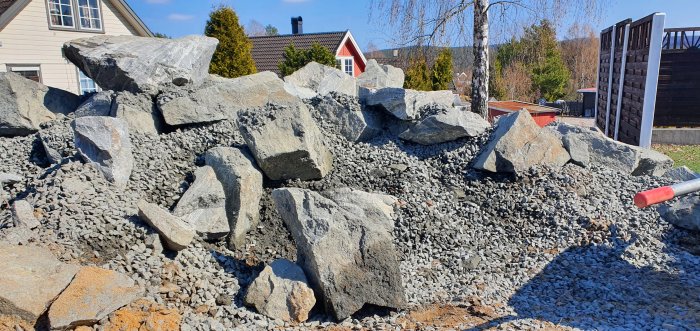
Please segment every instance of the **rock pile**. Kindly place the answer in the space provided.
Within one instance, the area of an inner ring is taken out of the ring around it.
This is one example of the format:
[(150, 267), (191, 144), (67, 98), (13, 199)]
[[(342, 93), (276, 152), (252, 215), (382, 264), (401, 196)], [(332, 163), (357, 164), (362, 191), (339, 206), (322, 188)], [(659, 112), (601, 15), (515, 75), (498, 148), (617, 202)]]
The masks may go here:
[[(0, 290), (0, 323), (31, 324), (37, 328), (146, 329), (156, 324), (165, 329), (197, 330), (346, 328), (351, 329), (396, 329), (421, 306), (442, 303), (462, 305), (488, 323), (511, 323), (504, 328), (537, 328), (556, 323), (581, 329), (686, 327), (698, 322), (692, 306), (678, 306), (673, 302), (690, 302), (700, 285), (700, 258), (685, 252), (678, 242), (689, 233), (659, 221), (658, 211), (634, 209), (631, 196), (637, 191), (671, 181), (663, 175), (673, 164), (663, 155), (612, 141), (598, 133), (560, 123), (540, 129), (526, 111), (503, 116), (492, 129), (489, 123), (454, 104), (456, 98), (448, 91), (424, 92), (401, 89), (403, 74), (396, 68), (371, 63), (359, 79), (313, 62), (283, 80), (268, 72), (232, 79), (206, 75), (213, 40), (192, 37), (171, 41), (103, 36), (69, 42), (65, 47), (69, 58), (109, 91), (99, 92), (80, 105), (63, 102), (68, 111), (50, 116), (39, 106), (0, 114), (0, 122), (19, 112), (35, 121), (24, 131), (8, 131), (0, 141)], [(671, 276), (647, 276), (646, 269), (682, 276), (686, 291), (666, 291), (665, 296), (635, 295), (625, 285), (643, 283), (651, 288), (665, 287)], [(11, 88), (46, 89), (13, 81)], [(11, 106), (23, 95), (3, 96)], [(651, 299), (658, 300), (653, 314), (647, 310)]]

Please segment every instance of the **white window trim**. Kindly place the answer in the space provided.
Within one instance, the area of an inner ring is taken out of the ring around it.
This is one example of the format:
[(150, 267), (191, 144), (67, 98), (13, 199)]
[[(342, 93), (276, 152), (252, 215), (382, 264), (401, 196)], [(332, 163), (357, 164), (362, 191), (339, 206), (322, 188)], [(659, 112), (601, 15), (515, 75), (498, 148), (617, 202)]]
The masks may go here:
[[(74, 12), (75, 12), (74, 0), (69, 0), (69, 3), (71, 10), (70, 16), (72, 21), (72, 26), (62, 25), (54, 25), (52, 22), (51, 3), (49, 3), (53, 0), (45, 0), (47, 8), (47, 13), (50, 27), (54, 28), (63, 29), (77, 29), (76, 24)], [(59, 13), (59, 17), (68, 16), (63, 14), (61, 7), (63, 6), (59, 0), (54, 1), (58, 1)]]
[[(100, 24), (100, 28), (99, 29), (82, 27), (81, 20), (81, 14), (79, 0), (71, 0), (75, 2), (75, 6), (78, 10), (76, 11), (77, 15), (77, 20), (78, 25), (81, 30), (92, 31), (102, 31), (104, 23), (102, 19), (101, 1), (99, 0), (95, 0), (97, 1), (97, 5), (98, 17), (95, 19), (98, 19)], [(88, 18), (89, 22), (90, 20), (90, 25), (93, 25), (91, 21), (96, 18)], [(92, 7), (89, 7), (89, 0), (88, 1), (87, 3), (88, 5), (87, 9), (91, 11)]]
[[(341, 66), (340, 70), (347, 74), (348, 74), (354, 77), (354, 73), (355, 61), (353, 56), (337, 56), (336, 59), (341, 61)], [(345, 60), (351, 60), (352, 62), (352, 68), (351, 73), (347, 73), (345, 70)]]
[[(88, 93), (93, 93), (100, 92), (101, 88), (92, 79), (83, 73), (76, 67), (77, 74), (78, 86), (79, 95), (84, 95)], [(84, 92), (81, 80), (81, 74), (85, 76), (87, 78), (92, 80), (94, 85), (95, 85), (95, 91), (88, 92)]]
[(98, 18), (100, 22), (100, 29), (89, 28), (81, 26), (80, 17), (80, 8), (78, 0), (70, 0), (71, 11), (71, 15), (73, 26), (55, 25), (52, 23), (51, 14), (51, 9), (49, 2), (51, 0), (43, 0), (45, 4), (49, 29), (54, 30), (75, 31), (80, 32), (101, 33), (105, 33), (104, 20), (102, 6), (102, 0), (97, 0), (97, 7), (99, 16)]
[(6, 64), (6, 71), (9, 72), (14, 72), (33, 71), (37, 71), (39, 79), (40, 84), (41, 83), (43, 82), (43, 78), (41, 68), (41, 66), (36, 64)]

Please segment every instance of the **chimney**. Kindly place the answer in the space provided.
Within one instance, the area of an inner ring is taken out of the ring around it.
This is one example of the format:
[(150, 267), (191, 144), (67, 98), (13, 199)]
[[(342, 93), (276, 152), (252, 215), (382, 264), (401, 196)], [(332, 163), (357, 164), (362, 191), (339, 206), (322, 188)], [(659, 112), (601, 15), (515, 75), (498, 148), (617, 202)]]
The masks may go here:
[(292, 30), (292, 34), (303, 34), (303, 20), (301, 16), (297, 16), (299, 17), (293, 17), (291, 18)]

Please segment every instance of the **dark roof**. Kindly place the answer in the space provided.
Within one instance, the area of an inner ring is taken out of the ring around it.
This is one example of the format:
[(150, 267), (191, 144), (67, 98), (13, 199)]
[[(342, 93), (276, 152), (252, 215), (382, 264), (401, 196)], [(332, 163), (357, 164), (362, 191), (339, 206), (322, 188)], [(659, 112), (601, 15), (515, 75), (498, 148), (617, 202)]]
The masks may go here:
[(0, 15), (2, 15), (8, 8), (14, 4), (17, 0), (0, 0)]
[(311, 47), (314, 42), (318, 42), (320, 45), (325, 47), (335, 54), (348, 31), (342, 31), (338, 32), (316, 33), (282, 35), (276, 36), (269, 36), (249, 37), (253, 44), (252, 55), (258, 71), (272, 71), (280, 76), (278, 65), (283, 59), (284, 49), (292, 42), (296, 48), (303, 49), (307, 49)]

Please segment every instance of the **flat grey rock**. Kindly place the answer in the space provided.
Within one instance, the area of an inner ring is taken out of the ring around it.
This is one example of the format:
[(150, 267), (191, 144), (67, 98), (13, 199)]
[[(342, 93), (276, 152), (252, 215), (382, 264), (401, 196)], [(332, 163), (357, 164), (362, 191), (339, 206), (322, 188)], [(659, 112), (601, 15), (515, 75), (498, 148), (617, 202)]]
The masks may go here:
[(657, 207), (657, 209), (662, 219), (676, 226), (687, 230), (696, 231), (700, 231), (700, 196), (694, 195), (690, 195), (668, 203), (663, 204)]
[(218, 147), (208, 150), (205, 156), (205, 163), (212, 168), (223, 188), (226, 200), (225, 205), (229, 228), (231, 232), (230, 243), (237, 248), (244, 246), (246, 233), (258, 225), (260, 216), (260, 202), (263, 192), (263, 177), (261, 172), (257, 167), (251, 155), (246, 151), (237, 148), (225, 147)]
[(388, 87), (399, 88), (403, 88), (405, 77), (403, 70), (389, 65), (381, 65), (374, 59), (369, 59), (366, 64), (365, 71), (357, 77), (357, 82), (360, 87), (371, 89), (379, 89)]
[(297, 247), (297, 259), (327, 312), (339, 320), (345, 319), (362, 308), (366, 304), (397, 308), (405, 307), (405, 300), (397, 256), (392, 237), (394, 205), (398, 199), (391, 196), (357, 191), (346, 188), (318, 193), (313, 191), (295, 188), (275, 189), (272, 194), (278, 212), (291, 232)]
[(356, 82), (355, 78), (336, 68), (328, 66), (322, 65), (316, 62), (311, 62), (300, 69), (284, 78), (285, 83), (291, 84), (298, 88), (303, 88), (311, 90), (322, 96), (327, 95), (332, 92), (355, 97), (358, 96)]
[(671, 179), (675, 181), (680, 182), (691, 180), (698, 178), (700, 178), (700, 174), (696, 173), (687, 167), (685, 166), (679, 166), (681, 167), (674, 168), (668, 171), (664, 175), (664, 177)]
[(418, 91), (409, 89), (397, 88), (383, 88), (375, 91), (371, 91), (369, 94), (364, 96), (365, 103), (370, 106), (379, 106), (398, 119), (406, 121), (419, 119), (421, 111), (426, 107), (431, 105), (446, 109), (453, 107), (454, 99), (454, 94), (450, 91)]
[(149, 95), (141, 94), (134, 94), (130, 92), (118, 92), (115, 96), (114, 101), (110, 110), (110, 116), (122, 119), (129, 125), (130, 132), (134, 132), (152, 135), (157, 135), (162, 129), (162, 122), (160, 114), (155, 104)]
[(570, 156), (559, 137), (549, 129), (540, 128), (532, 118), (528, 111), (523, 110), (500, 117), (496, 124), (496, 128), (491, 136), (491, 141), (483, 149), (475, 161), (473, 167), (477, 169), (493, 172), (518, 173), (526, 170), (536, 165), (545, 165), (554, 168), (560, 168), (570, 160)]
[(399, 138), (424, 145), (429, 145), (451, 141), (465, 137), (475, 137), (485, 132), (491, 125), (484, 119), (480, 116), (472, 112), (458, 109), (459, 108), (449, 108), (420, 120), (414, 125), (399, 135)]
[[(380, 113), (374, 111), (362, 109), (361, 105), (353, 98), (346, 98), (340, 102), (336, 100), (335, 94), (324, 96), (316, 107), (321, 117), (334, 125), (347, 140), (355, 142), (360, 141), (366, 141), (380, 134), (383, 129), (383, 124)], [(343, 98), (341, 94), (337, 97)]]
[(34, 209), (30, 203), (25, 200), (15, 200), (12, 206), (13, 218), (16, 226), (20, 226), (25, 227), (29, 229), (33, 229), (41, 226), (40, 222), (37, 219), (34, 215)]
[(129, 36), (98, 35), (91, 37), (72, 40), (64, 44), (63, 49), (65, 56), (89, 77), (93, 79), (101, 88), (117, 92), (121, 91), (140, 92), (156, 95), (162, 85), (173, 83), (189, 82), (195, 84), (201, 84), (208, 74), (211, 58), (218, 44), (216, 39), (203, 36), (188, 36), (176, 39)]
[(185, 193), (181, 197), (173, 211), (174, 215), (180, 217), (195, 229), (198, 234), (209, 240), (221, 238), (227, 235), (230, 231), (226, 211), (226, 198), (224, 189), (221, 183), (217, 178), (214, 169), (209, 166), (199, 167), (195, 172), (195, 180)]
[(270, 106), (263, 110), (249, 112), (241, 116), (241, 133), (259, 166), (268, 177), (273, 180), (296, 179), (306, 180), (319, 179), (329, 173), (332, 168), (333, 157), (330, 151), (325, 147), (323, 135), (311, 116), (305, 104), (300, 102), (295, 105), (287, 107), (275, 106)]
[(107, 91), (100, 91), (92, 95), (76, 109), (75, 114), (76, 117), (94, 116), (109, 116), (111, 112), (112, 104), (115, 95), (113, 91), (105, 90)]
[(125, 187), (131, 174), (134, 164), (131, 141), (129, 135), (128, 125), (125, 121), (116, 118), (99, 116), (91, 116), (89, 117), (81, 117), (74, 120), (72, 124), (74, 132), (75, 144), (79, 154), (86, 162), (93, 164), (103, 173), (108, 180), (121, 187)]
[(160, 234), (168, 248), (172, 250), (177, 251), (187, 248), (194, 238), (196, 234), (195, 230), (181, 219), (171, 214), (166, 210), (154, 204), (142, 200), (138, 202), (138, 214), (140, 218), (151, 226)]
[(246, 304), (254, 307), (258, 312), (271, 318), (289, 322), (303, 322), (307, 320), (310, 311), (316, 302), (313, 290), (309, 287), (307, 279), (302, 268), (289, 260), (279, 259), (266, 266), (263, 270), (249, 286), (244, 299)]
[(78, 107), (79, 97), (69, 92), (46, 86), (23, 77), (17, 74), (0, 72), (0, 136), (25, 136), (37, 132), (43, 123), (54, 120), (59, 116), (73, 112)]

